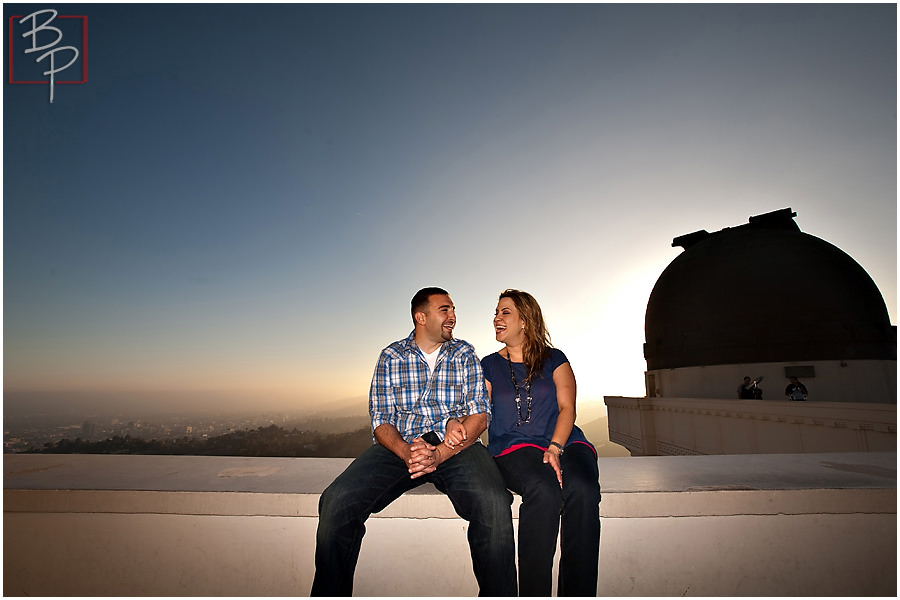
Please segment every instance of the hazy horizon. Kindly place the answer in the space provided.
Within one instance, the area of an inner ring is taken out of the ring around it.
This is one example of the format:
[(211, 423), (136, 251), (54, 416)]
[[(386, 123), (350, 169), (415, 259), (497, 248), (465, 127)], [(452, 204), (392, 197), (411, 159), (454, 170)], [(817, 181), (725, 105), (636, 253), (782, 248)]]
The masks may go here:
[[(91, 415), (144, 417), (165, 414), (205, 415), (212, 414), (221, 415), (282, 413), (294, 416), (364, 416), (368, 414), (368, 395), (363, 395), (332, 400), (316, 399), (280, 403), (260, 402), (259, 398), (251, 398), (241, 395), (229, 397), (227, 393), (211, 391), (184, 394), (175, 392), (170, 393), (130, 391), (21, 391), (5, 393), (4, 401), (4, 419), (16, 419), (36, 415), (60, 415), (67, 414), (84, 418)], [(601, 399), (581, 398), (579, 402), (579, 408), (586, 419), (593, 419), (599, 415), (606, 416), (606, 408)]]
[(364, 395), (333, 400), (308, 398), (273, 402), (248, 393), (208, 390), (177, 391), (117, 390), (22, 390), (4, 392), (4, 417), (20, 417), (38, 413), (63, 413), (67, 412), (83, 414), (98, 413), (113, 416), (117, 414), (153, 414), (179, 412), (187, 414), (215, 412), (223, 414), (280, 412), (306, 414), (349, 411), (358, 408), (364, 415), (367, 411), (368, 397)]

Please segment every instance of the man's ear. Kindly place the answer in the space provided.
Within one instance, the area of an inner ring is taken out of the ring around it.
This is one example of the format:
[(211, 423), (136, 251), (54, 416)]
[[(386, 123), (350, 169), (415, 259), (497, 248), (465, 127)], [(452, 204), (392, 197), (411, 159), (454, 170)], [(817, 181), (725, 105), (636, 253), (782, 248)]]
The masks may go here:
[(419, 311), (415, 313), (414, 314), (414, 319), (417, 324), (420, 325), (424, 326), (426, 321), (426, 316), (424, 312)]

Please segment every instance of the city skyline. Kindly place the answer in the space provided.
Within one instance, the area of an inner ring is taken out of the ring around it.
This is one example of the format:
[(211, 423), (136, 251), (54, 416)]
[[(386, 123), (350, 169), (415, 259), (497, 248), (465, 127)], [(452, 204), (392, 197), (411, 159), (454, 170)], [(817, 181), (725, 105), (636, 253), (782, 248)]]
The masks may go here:
[[(581, 400), (598, 401), (605, 395), (643, 395), (643, 317), (655, 279), (682, 250), (670, 246), (672, 238), (701, 229), (714, 231), (746, 222), (748, 217), (791, 206), (801, 230), (833, 244), (854, 258), (873, 278), (896, 325), (896, 5), (372, 5), (63, 5), (59, 15), (85, 15), (89, 24), (90, 68), (87, 84), (57, 86), (50, 105), (45, 85), (6, 85), (4, 102), (4, 393), (104, 396), (112, 401), (293, 408), (299, 403), (363, 402), (379, 350), (410, 332), (409, 299), (422, 286), (446, 287), (458, 308), (456, 335), (473, 343), (480, 357), (498, 350), (490, 323), (500, 290), (511, 287), (530, 291), (541, 304), (554, 342), (573, 362)], [(6, 19), (46, 6), (4, 5)], [(722, 294), (734, 293), (744, 275), (737, 272)]]

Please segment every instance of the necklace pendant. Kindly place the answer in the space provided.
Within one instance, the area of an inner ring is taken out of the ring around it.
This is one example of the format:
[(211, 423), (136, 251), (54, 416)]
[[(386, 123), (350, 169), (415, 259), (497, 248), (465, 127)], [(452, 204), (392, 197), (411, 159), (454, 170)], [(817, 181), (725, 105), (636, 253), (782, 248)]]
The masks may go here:
[(508, 358), (508, 362), (512, 384), (513, 384), (516, 394), (515, 399), (517, 411), (517, 421), (516, 426), (520, 426), (529, 423), (532, 407), (533, 400), (530, 392), (531, 388), (530, 379), (526, 377), (525, 383), (526, 401), (526, 414), (523, 421), (523, 418), (521, 412), (521, 393), (516, 379), (514, 373), (512, 365), (512, 361)]

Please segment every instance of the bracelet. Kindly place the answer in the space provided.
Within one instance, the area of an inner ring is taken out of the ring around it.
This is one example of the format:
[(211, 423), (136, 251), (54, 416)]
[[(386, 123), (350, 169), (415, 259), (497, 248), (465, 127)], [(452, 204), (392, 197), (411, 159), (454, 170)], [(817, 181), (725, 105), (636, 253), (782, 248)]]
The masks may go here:
[(562, 445), (555, 441), (551, 441), (549, 446), (556, 446), (558, 450), (559, 456), (562, 456), (564, 452), (564, 449)]

